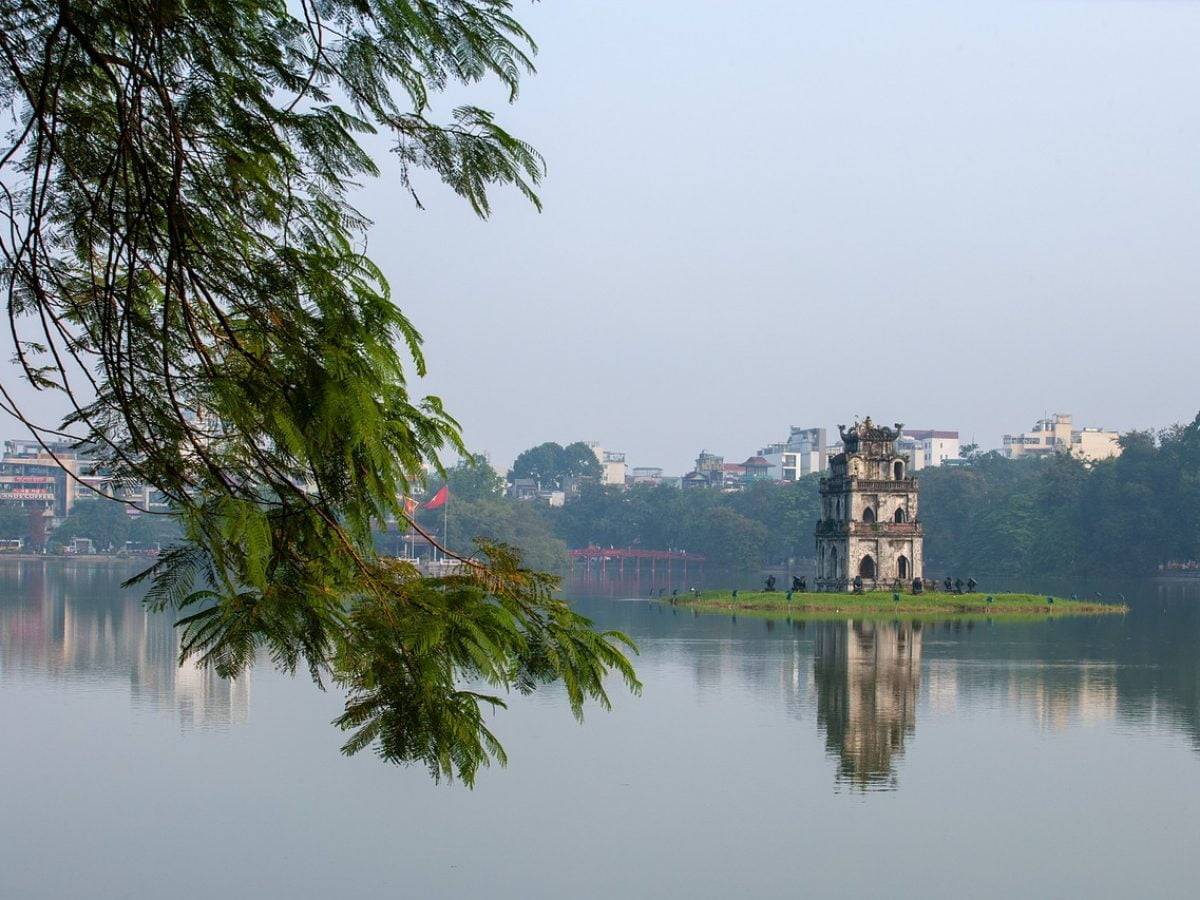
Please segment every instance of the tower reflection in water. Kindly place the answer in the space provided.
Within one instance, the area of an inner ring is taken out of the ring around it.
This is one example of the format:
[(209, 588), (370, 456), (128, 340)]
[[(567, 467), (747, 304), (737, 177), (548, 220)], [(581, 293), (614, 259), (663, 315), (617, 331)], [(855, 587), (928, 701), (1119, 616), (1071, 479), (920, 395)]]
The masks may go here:
[(895, 765), (907, 739), (915, 730), (921, 663), (922, 631), (919, 623), (898, 623), (845, 621), (816, 623), (813, 669), (816, 692), (818, 725), (825, 733), (827, 750), (839, 759), (837, 782), (863, 790), (888, 789), (896, 787)]
[(222, 726), (246, 721), (249, 708), (249, 672), (235, 680), (224, 679), (190, 661), (178, 666), (179, 636), (169, 615), (149, 613), (141, 603), (140, 594), (120, 589), (121, 581), (137, 570), (54, 562), (11, 561), (0, 564), (0, 684), (12, 677), (77, 683), (100, 688), (127, 683), (133, 704), (174, 713), (183, 726)]

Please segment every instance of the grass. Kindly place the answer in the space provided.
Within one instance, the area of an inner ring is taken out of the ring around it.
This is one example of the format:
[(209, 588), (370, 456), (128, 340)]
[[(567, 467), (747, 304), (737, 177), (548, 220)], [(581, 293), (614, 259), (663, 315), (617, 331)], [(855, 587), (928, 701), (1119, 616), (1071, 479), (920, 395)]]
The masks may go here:
[(727, 590), (682, 594), (671, 599), (672, 603), (700, 610), (717, 611), (741, 610), (786, 613), (892, 614), (911, 615), (916, 614), (1013, 616), (1122, 614), (1128, 611), (1127, 605), (1093, 600), (1075, 600), (1056, 598), (1050, 603), (1045, 595), (1002, 593), (991, 594), (983, 593), (955, 594), (935, 591), (921, 594), (901, 593), (897, 602), (890, 591), (867, 592), (862, 594), (814, 592), (794, 593), (790, 602), (785, 591), (765, 592), (739, 591), (736, 598)]

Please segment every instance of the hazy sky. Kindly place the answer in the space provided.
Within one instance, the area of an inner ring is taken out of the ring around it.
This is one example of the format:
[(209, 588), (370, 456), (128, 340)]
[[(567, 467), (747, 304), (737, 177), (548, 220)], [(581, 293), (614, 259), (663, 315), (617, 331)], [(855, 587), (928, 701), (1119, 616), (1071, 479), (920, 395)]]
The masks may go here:
[[(396, 298), (426, 336), (431, 373), (418, 387), (442, 395), (475, 446), (503, 466), (522, 448), (546, 440), (593, 439), (628, 453), (630, 462), (683, 473), (701, 448), (739, 459), (787, 434), (788, 424), (833, 426), (862, 413), (919, 427), (954, 428), (987, 447), (1048, 411), (1073, 412), (1078, 423), (1129, 429), (1192, 419), (1200, 405), (1197, 375), (1200, 194), (1200, 4), (1189, 2), (796, 2), (685, 0), (591, 3), (550, 0), (517, 10), (539, 43), (538, 73), (500, 118), (546, 154), (549, 169), (540, 216), (515, 195), (498, 196), (491, 221), (475, 221), (463, 201), (428, 181), (420, 186), (426, 212), (414, 210), (391, 166), (358, 200), (375, 221), (369, 250), (391, 278)], [(503, 102), (497, 90), (455, 93), (485, 105)]]

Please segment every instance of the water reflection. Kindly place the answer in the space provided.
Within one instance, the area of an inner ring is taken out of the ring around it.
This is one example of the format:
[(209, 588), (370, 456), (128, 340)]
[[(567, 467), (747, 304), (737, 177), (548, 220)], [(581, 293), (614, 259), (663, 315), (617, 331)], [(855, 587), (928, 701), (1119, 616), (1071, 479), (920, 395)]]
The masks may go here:
[[(957, 721), (981, 710), (1012, 715), (1024, 725), (1049, 733), (1084, 727), (1116, 727), (1142, 734), (1167, 734), (1200, 749), (1200, 579), (1190, 583), (1120, 584), (1132, 607), (1129, 616), (1016, 622), (958, 621), (952, 622), (767, 620), (745, 615), (710, 615), (668, 604), (583, 598), (577, 605), (601, 627), (623, 629), (640, 644), (642, 671), (695, 688), (696, 717), (734, 718), (727, 703), (752, 704), (795, 745), (797, 727), (807, 740), (819, 741), (834, 760), (834, 784), (858, 791), (898, 789), (903, 783), (906, 764), (967, 740)], [(221, 726), (245, 720), (249, 710), (250, 675), (230, 682), (193, 665), (177, 667), (178, 637), (169, 616), (146, 613), (137, 595), (118, 587), (130, 570), (87, 564), (4, 561), (0, 563), (0, 684), (49, 682), (124, 690), (135, 706), (167, 712), (184, 725)], [(918, 726), (934, 734), (939, 751), (921, 742)], [(1029, 588), (1064, 593), (1061, 587), (1044, 583)], [(1119, 586), (1099, 585), (1111, 597)]]
[(814, 639), (813, 670), (819, 727), (825, 731), (827, 750), (839, 758), (837, 781), (861, 788), (896, 787), (895, 758), (903, 752), (905, 740), (915, 731), (917, 698), (920, 682), (922, 635), (919, 623), (846, 622), (818, 622)]
[(968, 620), (916, 622), (765, 620), (747, 615), (679, 613), (677, 607), (638, 602), (584, 601), (581, 608), (601, 625), (625, 630), (641, 643), (643, 657), (658, 654), (687, 671), (706, 704), (716, 707), (731, 693), (776, 710), (791, 721), (809, 723), (836, 761), (835, 784), (858, 790), (891, 790), (901, 786), (905, 759), (922, 752), (916, 726), (939, 727), (938, 747), (969, 739), (955, 724), (956, 718), (980, 712), (1002, 714), (1042, 732), (1059, 734), (1082, 726), (1183, 739), (1200, 753), (1200, 580), (1061, 583), (1049, 579), (1035, 584), (1014, 584), (1000, 589), (1124, 596), (1132, 609), (1127, 616), (1009, 621)]
[(126, 683), (134, 705), (173, 713), (183, 726), (227, 726), (244, 721), (249, 713), (250, 674), (229, 681), (190, 662), (178, 667), (179, 640), (169, 616), (147, 613), (137, 593), (120, 590), (120, 582), (134, 570), (116, 566), (48, 562), (5, 562), (0, 565), (0, 679), (35, 678), (84, 682), (98, 686)]

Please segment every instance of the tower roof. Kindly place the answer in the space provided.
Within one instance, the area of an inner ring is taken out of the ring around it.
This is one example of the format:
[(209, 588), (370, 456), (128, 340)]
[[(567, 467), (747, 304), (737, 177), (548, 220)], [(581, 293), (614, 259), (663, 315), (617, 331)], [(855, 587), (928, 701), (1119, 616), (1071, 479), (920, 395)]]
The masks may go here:
[(860, 421), (856, 421), (849, 429), (842, 425), (837, 426), (846, 452), (853, 453), (858, 451), (860, 442), (893, 442), (900, 436), (903, 427), (902, 423), (895, 423), (893, 428), (877, 426), (869, 416)]

